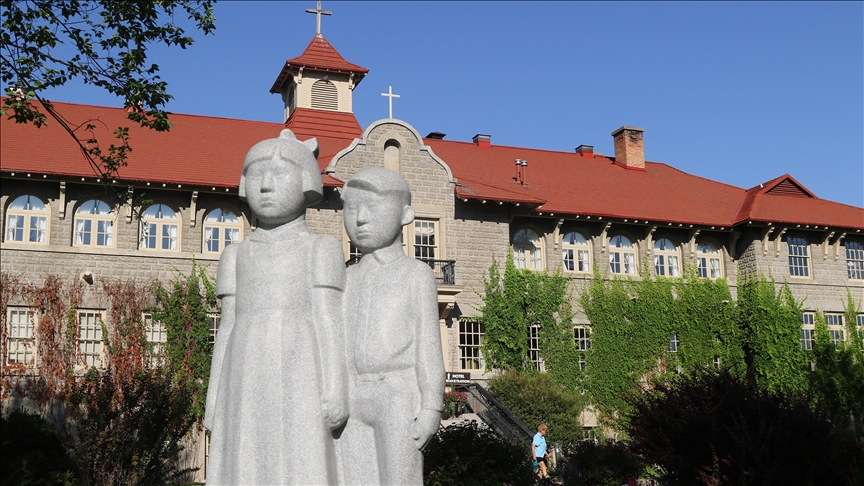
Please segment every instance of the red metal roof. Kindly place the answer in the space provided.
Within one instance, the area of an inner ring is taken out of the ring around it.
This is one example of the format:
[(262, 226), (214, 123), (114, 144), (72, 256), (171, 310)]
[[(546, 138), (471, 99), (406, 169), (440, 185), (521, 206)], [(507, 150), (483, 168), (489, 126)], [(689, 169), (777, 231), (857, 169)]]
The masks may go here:
[(321, 34), (316, 34), (300, 56), (287, 60), (270, 91), (272, 93), (279, 92), (288, 76), (291, 67), (305, 67), (355, 73), (354, 83), (356, 86), (369, 71), (367, 68), (346, 61)]
[[(535, 212), (596, 216), (726, 227), (750, 221), (829, 226), (864, 229), (864, 209), (818, 198), (787, 174), (748, 190), (685, 173), (662, 163), (646, 162), (646, 172), (626, 170), (609, 157), (504, 146), (479, 147), (471, 143), (423, 139), (448, 166), (459, 183), (455, 190), (456, 197), (517, 202), (535, 206)], [(105, 147), (111, 143), (116, 126), (129, 126), (131, 151), (128, 166), (120, 169), (122, 180), (237, 188), (244, 157), (251, 146), (263, 139), (277, 137), (284, 124), (179, 114), (169, 116), (174, 127), (167, 133), (140, 128), (126, 118), (124, 109), (55, 102), (56, 108), (73, 125), (97, 124), (96, 135)], [(54, 121), (40, 129), (1, 118), (0, 125), (0, 171), (90, 177), (96, 176), (68, 134)], [(361, 134), (354, 114), (327, 111), (299, 109), (288, 123), (302, 141), (315, 136), (319, 143), (319, 164), (323, 171), (334, 156)], [(515, 159), (528, 160), (523, 184), (516, 180)], [(342, 186), (342, 182), (325, 173), (324, 180), (326, 186)], [(86, 139), (90, 136), (82, 131), (79, 138)]]
[(354, 114), (341, 112), (318, 110), (306, 108), (296, 108), (284, 126), (290, 129), (299, 137), (324, 137), (338, 139), (350, 139), (359, 138), (362, 134), (362, 130)]
[[(55, 108), (74, 126), (91, 123), (97, 126), (95, 133), (104, 150), (114, 141), (113, 130), (121, 126), (129, 127), (129, 142), (133, 150), (129, 155), (129, 165), (120, 169), (119, 173), (122, 180), (237, 188), (244, 158), (248, 149), (261, 140), (276, 137), (285, 128), (284, 124), (190, 115), (170, 114), (170, 120), (173, 126), (169, 132), (159, 132), (142, 128), (126, 118), (125, 109), (54, 102)], [(46, 127), (36, 128), (30, 124), (18, 124), (3, 117), (0, 121), (0, 171), (25, 172), (82, 177), (93, 177), (97, 176), (67, 132), (55, 121), (50, 119)], [(350, 143), (354, 137), (343, 139), (321, 137), (319, 141), (319, 163), (323, 169), (335, 154)], [(324, 185), (339, 186), (342, 182), (327, 175)], [(81, 140), (90, 138), (83, 128), (78, 133)], [(304, 140), (312, 137), (301, 130), (297, 137)]]

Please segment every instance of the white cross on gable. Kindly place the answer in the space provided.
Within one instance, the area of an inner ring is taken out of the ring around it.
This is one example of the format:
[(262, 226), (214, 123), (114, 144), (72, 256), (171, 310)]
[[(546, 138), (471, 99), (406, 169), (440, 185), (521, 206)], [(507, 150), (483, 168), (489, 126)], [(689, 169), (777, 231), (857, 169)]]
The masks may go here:
[(381, 93), (381, 95), (389, 98), (389, 118), (393, 119), (393, 98), (398, 98), (401, 96), (400, 95), (392, 93), (392, 86), (388, 86), (388, 93)]
[(304, 10), (308, 13), (316, 14), (316, 34), (320, 36), (321, 30), (321, 16), (324, 15), (330, 16), (333, 13), (329, 11), (324, 11), (322, 8), (322, 0), (317, 0), (317, 9), (308, 9)]

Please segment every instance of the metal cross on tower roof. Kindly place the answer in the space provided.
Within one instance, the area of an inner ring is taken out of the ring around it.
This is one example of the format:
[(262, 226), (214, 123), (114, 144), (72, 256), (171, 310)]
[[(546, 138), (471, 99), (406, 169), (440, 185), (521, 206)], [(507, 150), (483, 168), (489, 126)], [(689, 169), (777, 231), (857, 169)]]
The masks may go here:
[(400, 95), (392, 93), (392, 86), (388, 86), (388, 93), (381, 93), (381, 95), (389, 98), (389, 118), (393, 119), (393, 98), (398, 98), (401, 96)]
[(308, 9), (304, 10), (308, 13), (316, 14), (316, 35), (321, 35), (321, 15), (325, 15), (329, 16), (332, 15), (332, 12), (322, 10), (322, 0), (317, 0), (317, 9)]

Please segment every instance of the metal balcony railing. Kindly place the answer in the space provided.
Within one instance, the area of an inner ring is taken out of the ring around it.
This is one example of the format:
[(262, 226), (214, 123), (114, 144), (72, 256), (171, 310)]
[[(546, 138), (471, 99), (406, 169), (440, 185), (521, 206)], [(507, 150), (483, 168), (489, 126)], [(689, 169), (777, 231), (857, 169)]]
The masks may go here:
[[(430, 266), (435, 276), (436, 280), (439, 285), (455, 285), (455, 260), (445, 260), (423, 259), (418, 259)], [(346, 267), (359, 263), (359, 262), (363, 255), (355, 255), (345, 262)]]

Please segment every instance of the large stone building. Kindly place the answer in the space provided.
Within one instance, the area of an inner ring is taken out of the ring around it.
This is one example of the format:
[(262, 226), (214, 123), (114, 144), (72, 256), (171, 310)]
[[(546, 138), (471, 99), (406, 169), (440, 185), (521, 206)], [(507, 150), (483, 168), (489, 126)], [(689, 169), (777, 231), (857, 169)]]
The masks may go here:
[[(494, 258), (501, 262), (510, 250), (518, 266), (541, 271), (561, 268), (579, 288), (598, 268), (602, 275), (680, 275), (685, 265), (693, 265), (704, 278), (726, 277), (734, 285), (739, 274), (757, 271), (787, 282), (809, 310), (827, 312), (836, 338), (842, 337), (842, 303), (849, 288), (858, 300), (864, 292), (864, 209), (818, 198), (788, 174), (744, 189), (682, 172), (666, 164), (645, 160), (643, 129), (625, 126), (613, 131), (615, 154), (604, 155), (583, 144), (571, 153), (495, 145), (490, 135), (478, 134), (470, 141), (452, 141), (435, 132), (422, 136), (405, 120), (381, 119), (362, 129), (352, 111), (352, 94), (369, 70), (344, 60), (322, 35), (317, 34), (300, 56), (286, 61), (270, 91), (282, 95), (286, 122), (275, 123), (175, 114), (169, 134), (131, 127), (130, 136), (134, 149), (118, 183), (129, 184), (153, 203), (140, 209), (140, 221), (124, 201), (115, 200), (64, 130), (55, 124), (39, 129), (2, 119), (0, 162), (2, 227), (2, 270), (36, 282), (51, 274), (91, 282), (113, 277), (168, 280), (176, 269), (189, 270), (192, 259), (209, 265), (213, 275), (222, 248), (249, 235), (255, 228), (255, 217), (237, 196), (240, 171), (246, 151), (255, 143), (290, 127), (300, 140), (316, 137), (320, 145), (319, 162), (325, 187), (324, 201), (306, 211), (310, 229), (342, 240), (347, 261), (356, 255), (342, 228), (339, 187), (362, 167), (383, 166), (400, 172), (411, 186), (417, 219), (404, 230), (405, 252), (429, 262), (438, 277), (440, 325), (446, 369), (482, 378), (482, 326), (473, 321), (484, 276)], [(36, 311), (10, 301), (2, 322), (7, 330), (2, 355), (5, 364), (35, 359), (27, 351), (33, 330), (23, 324)], [(107, 312), (99, 293), (92, 290), (78, 310), (81, 363), (98, 364), (101, 350), (88, 331), (94, 317)], [(56, 102), (56, 110), (75, 124), (98, 118), (106, 128), (130, 124), (123, 109)], [(578, 337), (589, 322), (578, 313), (574, 323)], [(804, 315), (804, 342), (812, 326), (812, 314)], [(96, 128), (102, 141), (112, 137), (107, 129)], [(541, 349), (530, 356), (542, 367)]]

